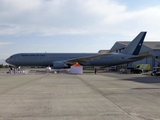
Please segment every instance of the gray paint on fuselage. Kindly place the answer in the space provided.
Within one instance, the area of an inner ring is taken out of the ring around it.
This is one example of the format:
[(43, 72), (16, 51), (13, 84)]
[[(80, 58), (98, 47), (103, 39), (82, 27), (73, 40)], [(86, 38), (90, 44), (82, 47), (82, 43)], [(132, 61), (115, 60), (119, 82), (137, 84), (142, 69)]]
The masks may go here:
[[(66, 60), (77, 58), (89, 56), (96, 55), (99, 53), (20, 53), (18, 54), (12, 55), (9, 62), (14, 65), (17, 66), (53, 66), (53, 62), (57, 61), (61, 61)], [(112, 66), (118, 64), (116, 63), (121, 64), (126, 63), (131, 61), (129, 60), (124, 61), (125, 58), (130, 57), (130, 54), (129, 56), (124, 54), (116, 54), (116, 57), (114, 53), (113, 55), (110, 55), (96, 59), (88, 61), (83, 65), (86, 66)]]
[(33, 66), (31, 65), (38, 66), (48, 66), (48, 65), (52, 66), (53, 64), (53, 62), (57, 61), (61, 61), (71, 59), (82, 57), (94, 55), (99, 54), (97, 53), (21, 53), (13, 55), (9, 58), (10, 61), (9, 62), (14, 65), (19, 66)]
[(114, 55), (104, 56), (106, 57), (101, 57), (101, 58), (90, 61), (90, 64), (93, 66), (113, 66), (118, 64), (122, 64), (127, 63), (132, 61), (126, 58), (133, 56), (132, 55), (118, 54), (112, 54)]

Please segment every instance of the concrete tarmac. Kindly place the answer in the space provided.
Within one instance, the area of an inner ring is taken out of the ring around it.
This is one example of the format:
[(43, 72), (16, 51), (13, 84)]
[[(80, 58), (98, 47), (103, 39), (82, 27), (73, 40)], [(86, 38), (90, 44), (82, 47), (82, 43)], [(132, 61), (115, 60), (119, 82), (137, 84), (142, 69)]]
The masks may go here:
[(0, 120), (160, 120), (160, 77), (154, 77), (138, 74), (128, 74), (106, 73), (99, 73), (95, 74), (91, 72), (82, 75), (60, 74), (50, 74), (52, 73), (41, 74), (12, 75), (0, 74)]

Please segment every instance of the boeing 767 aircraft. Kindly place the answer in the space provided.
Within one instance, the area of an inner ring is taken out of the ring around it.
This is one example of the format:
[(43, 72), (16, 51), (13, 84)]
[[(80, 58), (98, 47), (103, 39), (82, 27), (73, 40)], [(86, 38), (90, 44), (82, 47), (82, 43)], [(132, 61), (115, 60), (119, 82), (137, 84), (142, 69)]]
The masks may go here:
[(104, 66), (108, 67), (109, 66), (113, 66), (128, 63), (135, 61), (137, 61), (147, 57), (151, 55), (149, 54), (139, 54), (141, 48), (146, 34), (146, 32), (140, 32), (130, 44), (120, 53), (109, 53), (105, 54), (99, 53), (23, 53), (15, 54), (6, 59), (6, 62), (12, 65), (17, 66), (53, 66), (54, 69), (57, 69), (68, 68), (77, 62), (82, 65), (85, 66)]

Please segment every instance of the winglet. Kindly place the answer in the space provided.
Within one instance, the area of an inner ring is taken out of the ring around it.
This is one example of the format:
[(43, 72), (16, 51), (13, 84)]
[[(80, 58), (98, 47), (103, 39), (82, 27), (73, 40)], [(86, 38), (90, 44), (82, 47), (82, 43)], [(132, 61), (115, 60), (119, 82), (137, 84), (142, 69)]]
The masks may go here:
[(147, 32), (140, 32), (134, 39), (134, 40), (121, 52), (125, 54), (138, 55), (142, 46), (145, 36)]

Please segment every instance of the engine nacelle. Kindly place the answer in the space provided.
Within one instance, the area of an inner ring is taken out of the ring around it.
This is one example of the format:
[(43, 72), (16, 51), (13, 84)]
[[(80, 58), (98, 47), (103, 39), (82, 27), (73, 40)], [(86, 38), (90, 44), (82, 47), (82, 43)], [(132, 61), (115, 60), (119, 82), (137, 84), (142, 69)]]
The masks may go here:
[(57, 62), (53, 62), (53, 67), (54, 69), (58, 69), (69, 68), (69, 66), (65, 63), (61, 61), (55, 61)]

